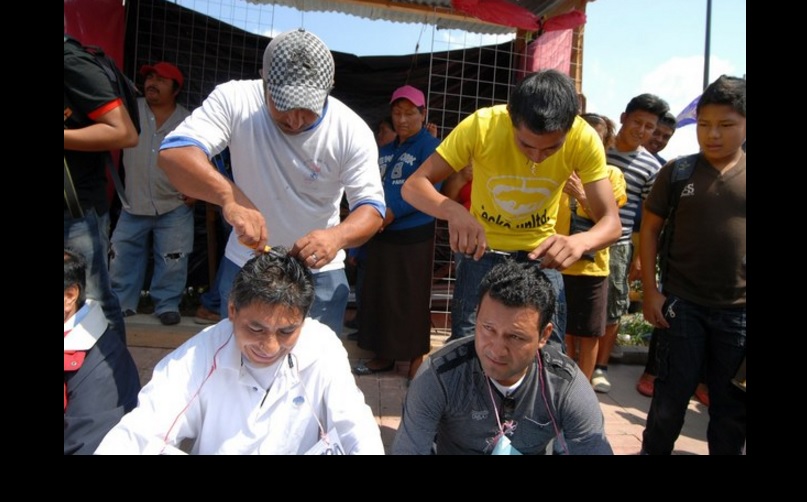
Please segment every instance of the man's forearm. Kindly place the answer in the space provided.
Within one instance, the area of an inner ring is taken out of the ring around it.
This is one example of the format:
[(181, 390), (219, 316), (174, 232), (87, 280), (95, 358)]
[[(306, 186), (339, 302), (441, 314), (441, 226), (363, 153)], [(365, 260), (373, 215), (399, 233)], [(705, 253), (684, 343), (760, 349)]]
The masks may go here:
[(158, 164), (166, 173), (172, 185), (180, 192), (189, 197), (206, 201), (221, 206), (231, 202), (244, 202), (247, 198), (234, 184), (219, 173), (210, 163), (203, 151), (196, 147), (189, 146), (162, 150), (159, 155)]
[(368, 241), (372, 236), (376, 234), (381, 227), (383, 220), (377, 209), (370, 205), (366, 204), (356, 208), (338, 225), (329, 230), (336, 232), (340, 240), (342, 249), (358, 247)]

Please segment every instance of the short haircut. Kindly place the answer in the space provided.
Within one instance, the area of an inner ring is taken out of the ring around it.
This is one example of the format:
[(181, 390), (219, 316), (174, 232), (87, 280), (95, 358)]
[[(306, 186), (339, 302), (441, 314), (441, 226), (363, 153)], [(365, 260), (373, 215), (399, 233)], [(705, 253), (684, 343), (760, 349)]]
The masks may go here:
[(699, 114), (703, 106), (710, 105), (725, 105), (729, 106), (735, 111), (746, 118), (746, 80), (743, 78), (721, 75), (718, 79), (711, 83), (704, 91), (698, 102), (696, 112)]
[(79, 309), (84, 306), (86, 299), (86, 276), (87, 262), (83, 255), (71, 249), (64, 247), (64, 290), (73, 285), (77, 286), (79, 290), (78, 300), (75, 308)]
[(663, 115), (659, 118), (658, 125), (666, 126), (673, 131), (675, 131), (677, 123), (676, 117), (672, 113), (668, 111)]
[(657, 116), (660, 118), (669, 111), (669, 106), (667, 102), (654, 94), (645, 93), (637, 96), (631, 99), (626, 107), (625, 113), (628, 114), (638, 110), (647, 112)]
[(568, 132), (571, 128), (578, 113), (578, 95), (573, 81), (566, 75), (556, 70), (547, 69), (539, 71), (524, 78), (513, 91), (510, 97), (508, 108), (512, 123), (515, 127), (526, 126), (532, 133), (541, 134), (560, 132)]
[(300, 312), (305, 318), (314, 300), (314, 286), (311, 271), (297, 258), (289, 255), (284, 247), (276, 247), (265, 253), (261, 253), (249, 260), (236, 275), (229, 298), (237, 311), (257, 302), (275, 306), (279, 305)]
[(545, 328), (554, 315), (556, 306), (556, 299), (553, 286), (537, 262), (519, 262), (509, 259), (492, 268), (482, 279), (479, 290), (478, 307), (486, 295), (508, 307), (516, 308), (523, 307), (531, 308), (539, 312), (539, 332)]

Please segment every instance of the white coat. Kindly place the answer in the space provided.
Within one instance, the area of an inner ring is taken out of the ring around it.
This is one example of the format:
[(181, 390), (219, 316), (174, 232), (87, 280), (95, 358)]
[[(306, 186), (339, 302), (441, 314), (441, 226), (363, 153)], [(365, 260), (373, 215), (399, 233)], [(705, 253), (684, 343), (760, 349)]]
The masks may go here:
[(320, 439), (320, 424), (326, 432), (335, 428), (346, 454), (384, 454), (378, 425), (351, 373), (346, 351), (331, 329), (314, 320), (306, 319), (297, 343), (288, 357), (284, 358), (268, 394), (241, 364), (241, 354), (235, 342), (230, 321), (224, 320), (193, 337), (157, 364), (152, 379), (141, 391), (137, 408), (125, 416), (106, 436), (97, 450), (96, 454), (147, 454), (176, 453), (180, 442), (186, 438), (195, 439), (191, 454), (303, 454)]

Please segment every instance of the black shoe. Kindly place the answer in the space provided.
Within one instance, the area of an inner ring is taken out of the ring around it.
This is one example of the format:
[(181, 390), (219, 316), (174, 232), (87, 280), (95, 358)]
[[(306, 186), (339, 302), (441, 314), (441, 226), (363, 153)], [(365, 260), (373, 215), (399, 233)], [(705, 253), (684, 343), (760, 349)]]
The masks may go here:
[(123, 310), (122, 315), (124, 318), (127, 317), (133, 316), (137, 314), (137, 312), (131, 309), (128, 309), (124, 311)]
[(163, 325), (175, 325), (181, 322), (181, 317), (179, 313), (174, 311), (170, 311), (157, 315)]
[(367, 375), (384, 372), (391, 371), (395, 369), (395, 362), (394, 360), (389, 363), (389, 365), (381, 368), (374, 369), (370, 368), (363, 362), (353, 368), (353, 373), (357, 375)]
[(350, 341), (357, 341), (359, 337), (359, 332), (357, 331), (355, 332), (353, 332), (346, 335), (346, 339)]

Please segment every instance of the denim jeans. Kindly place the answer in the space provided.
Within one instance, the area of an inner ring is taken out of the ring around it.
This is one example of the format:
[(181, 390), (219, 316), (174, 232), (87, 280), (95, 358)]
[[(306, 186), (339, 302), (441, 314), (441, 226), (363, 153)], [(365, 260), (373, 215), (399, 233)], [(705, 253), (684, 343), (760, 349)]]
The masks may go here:
[(219, 264), (216, 275), (212, 284), (210, 284), (209, 289), (200, 295), (200, 302), (203, 307), (209, 311), (215, 313), (221, 311), (221, 299), (219, 291), (219, 286), (223, 272), (223, 257), (222, 260)]
[(643, 436), (643, 451), (649, 454), (670, 454), (680, 433), (689, 401), (701, 377), (704, 366), (710, 400), (707, 438), (710, 454), (741, 454), (746, 438), (746, 394), (730, 382), (746, 354), (746, 308), (711, 308), (689, 302), (673, 295), (668, 295), (663, 311), (671, 328), (658, 330), (657, 361), (658, 374), (654, 386), (654, 392)]
[(119, 298), (122, 309), (136, 311), (144, 284), (149, 254), (153, 254), (153, 273), (150, 283), (149, 292), (155, 306), (154, 311), (157, 315), (167, 312), (178, 312), (180, 303), (187, 281), (187, 272), (189, 256), (193, 250), (194, 230), (194, 216), (193, 207), (184, 204), (167, 213), (153, 216), (134, 215), (123, 210), (112, 237), (112, 256), (110, 266), (110, 274), (112, 286)]
[(120, 334), (125, 344), (126, 336), (125, 326), (118, 298), (111, 287), (107, 264), (108, 248), (109, 213), (99, 216), (93, 208), (85, 209), (85, 214), (83, 218), (72, 218), (66, 211), (64, 217), (64, 245), (83, 255), (87, 263), (87, 273), (86, 278), (87, 298), (99, 301), (107, 318), (113, 330)]
[[(349, 286), (344, 269), (330, 271), (313, 274), (315, 290), (315, 298), (310, 310), (308, 317), (315, 319), (331, 328), (337, 336), (341, 334), (343, 327), (344, 316), (349, 297)], [(228, 298), (236, 275), (240, 269), (235, 263), (225, 257), (222, 261), (220, 268), (222, 270), (219, 285), (221, 308), (220, 312), (223, 319), (228, 317)]]
[[(449, 341), (475, 334), (476, 310), (479, 299), (479, 287), (485, 274), (497, 264), (512, 258), (492, 253), (487, 253), (478, 261), (463, 255), (459, 255), (456, 267), (457, 278), (454, 287), (451, 309), (452, 331)], [(564, 339), (566, 324), (566, 307), (564, 283), (560, 272), (553, 269), (542, 269), (552, 284), (556, 295), (556, 305), (555, 314), (552, 319), (553, 330), (548, 343), (553, 344), (565, 352)], [(527, 261), (526, 253), (519, 253), (517, 261)]]

